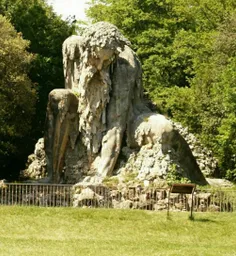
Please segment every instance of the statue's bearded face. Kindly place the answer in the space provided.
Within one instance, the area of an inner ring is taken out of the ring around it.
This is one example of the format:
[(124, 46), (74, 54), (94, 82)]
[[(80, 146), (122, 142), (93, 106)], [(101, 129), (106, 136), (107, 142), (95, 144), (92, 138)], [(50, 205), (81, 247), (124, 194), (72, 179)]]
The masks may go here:
[(78, 112), (80, 116), (79, 121), (79, 129), (82, 135), (82, 140), (88, 151), (90, 155), (90, 157), (94, 156), (98, 153), (102, 143), (103, 134), (106, 128), (106, 107), (109, 101), (110, 96), (111, 80), (109, 69), (109, 67), (117, 55), (117, 50), (106, 47), (101, 47), (95, 46), (88, 49), (88, 56), (85, 63), (83, 61), (82, 71), (80, 77), (78, 89), (80, 97), (79, 99)]
[(115, 57), (115, 50), (106, 48), (102, 48), (96, 47), (94, 52), (93, 53), (90, 57), (89, 60), (90, 64), (94, 67), (99, 71), (104, 70), (111, 64)]

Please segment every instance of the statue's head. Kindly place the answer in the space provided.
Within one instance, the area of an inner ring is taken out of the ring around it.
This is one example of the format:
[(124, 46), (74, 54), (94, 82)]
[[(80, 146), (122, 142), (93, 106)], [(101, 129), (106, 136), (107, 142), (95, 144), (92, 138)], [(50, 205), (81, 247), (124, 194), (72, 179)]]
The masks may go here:
[[(72, 36), (66, 39), (63, 44), (63, 58), (65, 81), (65, 87), (72, 89), (79, 89), (79, 84), (83, 87), (87, 86), (90, 81), (95, 77), (95, 74), (100, 74), (108, 71), (107, 67), (109, 67), (112, 62), (124, 49), (126, 45), (130, 45), (130, 43), (121, 33), (116, 26), (106, 22), (98, 22), (86, 28), (81, 36)], [(109, 80), (109, 76), (105, 76), (107, 80)]]
[(83, 47), (88, 50), (89, 57), (89, 62), (99, 70), (109, 65), (119, 53), (123, 51), (125, 45), (130, 45), (130, 43), (120, 32), (117, 27), (109, 23), (105, 22), (98, 22), (88, 27), (84, 32), (82, 36)]

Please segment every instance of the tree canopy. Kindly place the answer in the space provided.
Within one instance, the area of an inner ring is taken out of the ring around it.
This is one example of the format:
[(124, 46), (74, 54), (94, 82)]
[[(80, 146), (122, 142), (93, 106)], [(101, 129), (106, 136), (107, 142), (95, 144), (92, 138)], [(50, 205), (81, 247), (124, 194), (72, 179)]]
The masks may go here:
[(46, 107), (48, 94), (52, 89), (64, 87), (64, 81), (62, 65), (62, 44), (65, 39), (73, 33), (73, 26), (67, 21), (63, 21), (60, 17), (55, 14), (50, 6), (48, 6), (44, 0), (0, 0), (0, 12), (4, 15), (9, 18), (11, 22), (17, 31), (22, 33), (23, 38), (30, 41), (29, 52), (34, 53), (34, 59), (31, 64), (29, 76), (33, 83), (35, 83), (38, 96), (34, 126), (34, 132), (38, 137), (42, 135), (44, 124)]
[[(0, 14), (6, 17), (23, 39), (27, 40), (27, 50), (30, 54), (31, 60), (27, 65), (28, 70), (24, 73), (18, 64), (20, 63), (20, 58), (24, 63), (24, 56), (21, 57), (21, 51), (19, 51), (19, 63), (12, 62), (11, 66), (15, 65), (15, 67), (21, 74), (28, 74), (28, 83), (32, 83), (34, 87), (36, 95), (36, 101), (34, 106), (35, 110), (32, 123), (28, 132), (24, 139), (24, 153), (16, 155), (19, 161), (12, 161), (11, 155), (3, 161), (12, 165), (4, 164), (6, 172), (17, 172), (20, 168), (24, 168), (27, 157), (33, 150), (34, 145), (36, 141), (43, 134), (48, 94), (53, 88), (60, 88), (64, 87), (64, 81), (62, 63), (62, 44), (65, 39), (72, 34), (74, 30), (74, 26), (69, 20), (65, 21), (55, 14), (50, 6), (48, 6), (44, 0), (0, 0)], [(17, 118), (10, 120), (15, 126), (18, 122), (19, 127), (22, 125), (27, 125), (29, 121), (21, 122)], [(13, 110), (17, 105), (11, 104), (7, 104), (12, 116), (17, 115)], [(27, 96), (26, 92), (19, 96), (19, 101), (25, 102), (23, 98), (31, 97)], [(10, 141), (14, 140), (9, 133), (5, 140)], [(4, 115), (3, 122), (9, 124), (9, 120)], [(6, 65), (5, 59), (0, 61), (0, 65)], [(28, 103), (30, 109), (31, 102)], [(18, 154), (20, 152), (17, 145)], [(21, 89), (22, 94), (24, 89)], [(0, 97), (3, 97), (2, 92)], [(29, 120), (31, 119), (29, 114)]]
[(27, 71), (32, 60), (32, 54), (28, 53), (27, 50), (29, 42), (23, 39), (20, 33), (17, 32), (6, 18), (0, 15), (0, 29), (1, 33), (0, 44), (0, 139), (0, 164), (3, 169), (8, 166), (16, 156), (21, 157), (27, 142), (26, 138), (31, 129), (32, 119), (34, 112), (36, 97), (35, 91), (29, 78), (27, 75)]

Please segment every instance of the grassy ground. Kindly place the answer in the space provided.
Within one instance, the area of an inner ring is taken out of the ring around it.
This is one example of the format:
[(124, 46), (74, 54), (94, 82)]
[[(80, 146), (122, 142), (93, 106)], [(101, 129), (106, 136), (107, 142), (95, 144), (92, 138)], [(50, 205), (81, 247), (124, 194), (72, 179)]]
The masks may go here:
[(75, 256), (84, 255), (88, 256), (92, 255), (101, 256), (150, 256), (154, 255), (159, 256), (194, 255), (205, 256), (236, 256), (236, 213), (194, 213), (194, 221), (188, 220), (188, 213), (171, 213), (170, 219), (167, 219), (166, 212), (131, 211), (125, 210), (85, 209), (63, 208), (10, 207), (4, 206), (0, 206), (0, 256), (19, 256), (23, 255), (38, 256)]

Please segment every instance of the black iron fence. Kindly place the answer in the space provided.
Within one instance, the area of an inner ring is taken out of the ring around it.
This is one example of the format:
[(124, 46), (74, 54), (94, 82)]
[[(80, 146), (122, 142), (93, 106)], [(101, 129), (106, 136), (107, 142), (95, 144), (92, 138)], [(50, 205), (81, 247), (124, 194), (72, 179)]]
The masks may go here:
[(72, 206), (72, 185), (48, 184), (21, 183), (3, 183), (0, 187), (0, 205), (22, 205), (27, 206), (32, 205), (36, 206), (53, 207), (67, 207)]
[[(125, 188), (119, 189), (115, 187), (111, 188), (103, 186), (89, 186), (85, 187), (79, 186), (60, 184), (46, 184), (24, 183), (0, 183), (0, 205), (14, 205), (52, 207), (87, 207), (92, 208), (96, 207), (105, 208), (128, 209), (140, 209), (161, 211), (168, 209), (168, 204), (171, 211), (189, 211), (192, 206), (192, 200), (191, 195), (185, 194), (170, 194), (169, 200), (168, 197), (169, 189), (158, 188), (127, 187)], [(229, 190), (218, 189), (214, 190), (195, 191), (193, 198), (193, 210), (203, 212), (207, 211), (228, 212), (236, 212), (236, 190)]]

